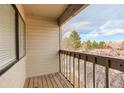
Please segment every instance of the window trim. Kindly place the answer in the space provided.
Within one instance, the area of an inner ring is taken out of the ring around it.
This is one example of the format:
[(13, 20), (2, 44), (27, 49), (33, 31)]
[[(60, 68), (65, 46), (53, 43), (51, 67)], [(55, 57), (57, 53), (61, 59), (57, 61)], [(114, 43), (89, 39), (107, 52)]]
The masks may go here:
[[(8, 64), (7, 66), (0, 70), (0, 77), (2, 75), (7, 71), (18, 62), (24, 57), (26, 56), (26, 25), (24, 20), (17, 8), (15, 4), (11, 4), (11, 5), (15, 12), (15, 21), (14, 19), (15, 23), (15, 46), (16, 56), (16, 60)], [(19, 57), (19, 19), (18, 21), (19, 17), (20, 16), (24, 23), (24, 51), (25, 53), (23, 54), (25, 55), (20, 58)]]
[[(19, 60), (26, 56), (26, 25), (24, 20), (22, 16), (18, 10), (18, 18), (17, 16), (18, 20), (18, 23), (17, 21), (18, 25), (18, 46), (20, 41), (19, 40), (19, 17), (20, 17), (24, 24), (24, 43), (23, 41), (24, 45), (24, 55), (21, 57), (20, 58), (18, 53), (18, 56)], [(20, 52), (19, 49), (17, 50)], [(19, 48), (19, 46), (17, 47)]]

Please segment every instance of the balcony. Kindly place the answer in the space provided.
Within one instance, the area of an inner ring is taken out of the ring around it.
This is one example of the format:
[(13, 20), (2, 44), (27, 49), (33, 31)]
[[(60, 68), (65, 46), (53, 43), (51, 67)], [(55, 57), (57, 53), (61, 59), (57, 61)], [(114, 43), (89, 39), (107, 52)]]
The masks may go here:
[[(14, 45), (10, 46), (8, 44), (7, 49), (4, 49), (4, 43), (1, 44), (6, 38), (8, 41), (11, 40), (3, 36), (4, 40), (0, 42), (1, 46), (3, 44), (3, 49), (0, 49), (0, 52), (9, 49), (10, 49), (10, 52), (6, 51), (2, 53), (14, 54), (15, 55), (11, 57), (16, 59), (13, 61), (5, 65), (0, 64), (0, 76), (1, 74), (0, 81), (0, 87), (11, 87), (36, 88), (110, 88), (115, 87), (120, 88), (124, 88), (124, 59), (123, 59), (107, 56), (96, 55), (88, 53), (70, 51), (68, 50), (62, 50), (61, 47), (61, 31), (60, 27), (67, 21), (72, 17), (77, 14), (82, 10), (86, 8), (88, 5), (81, 4), (67, 5), (69, 4), (51, 5), (36, 5), (34, 4), (30, 5), (27, 4), (23, 5), (11, 5), (14, 7), (13, 10), (15, 14), (13, 16), (12, 14), (15, 23), (17, 23), (15, 27), (13, 26), (15, 30), (16, 33), (12, 34), (13, 38), (9, 37), (15, 40), (13, 40), (13, 44)], [(25, 32), (25, 38), (24, 45), (20, 43), (19, 39), (24, 37), (19, 36), (19, 31), (22, 26), (19, 27), (20, 24), (17, 22), (23, 22), (24, 20), (24, 27), (26, 27)], [(6, 56), (2, 55), (3, 57), (0, 58), (4, 58), (2, 60), (0, 59), (3, 63), (8, 61)], [(23, 49), (20, 49), (20, 46), (23, 47), (26, 52), (24, 51), (20, 53)], [(9, 4), (9, 7), (7, 5), (6, 9), (12, 7)], [(11, 34), (5, 33), (4, 33), (5, 36)], [(2, 20), (8, 22), (8, 24), (11, 23), (6, 20)], [(23, 21), (20, 21), (22, 17)], [(1, 9), (5, 6), (1, 7), (0, 5)], [(23, 53), (24, 55), (20, 57)], [(7, 26), (4, 23), (5, 27)], [(9, 44), (11, 45), (10, 41)], [(24, 10), (25, 12), (22, 11)], [(18, 18), (19, 15), (19, 20)], [(7, 30), (9, 33), (8, 29)]]
[[(123, 66), (124, 64), (122, 59), (115, 58), (102, 56), (96, 55), (88, 54), (77, 52), (68, 51), (64, 50), (60, 50), (60, 63), (61, 61), (60, 68), (60, 72), (58, 73), (54, 73), (46, 75), (37, 76), (28, 78), (26, 79), (24, 87), (27, 88), (74, 88), (72, 87), (79, 88), (83, 88), (90, 87), (88, 88), (94, 87), (92, 88), (99, 87), (105, 88), (112, 87), (124, 87), (123, 85), (124, 81), (123, 83), (124, 72), (123, 74), (124, 69)], [(113, 82), (113, 78), (116, 80)], [(115, 81), (116, 81), (115, 86), (114, 83)], [(120, 85), (119, 82), (122, 82)], [(114, 74), (116, 75), (112, 75), (113, 74)], [(120, 77), (119, 75), (120, 73)], [(111, 76), (115, 76), (113, 77)], [(121, 80), (120, 78), (121, 76)], [(114, 71), (115, 70), (117, 71)], [(119, 76), (116, 76), (117, 75)]]

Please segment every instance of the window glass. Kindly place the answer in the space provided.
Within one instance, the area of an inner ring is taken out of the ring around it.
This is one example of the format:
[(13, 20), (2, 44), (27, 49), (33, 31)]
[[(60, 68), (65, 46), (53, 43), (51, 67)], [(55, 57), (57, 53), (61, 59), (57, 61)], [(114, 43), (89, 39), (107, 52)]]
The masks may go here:
[(24, 49), (25, 45), (25, 40), (24, 42), (25, 38), (25, 33), (24, 35), (25, 31), (25, 25), (20, 15), (19, 17), (19, 58), (23, 57), (25, 54), (25, 47)]

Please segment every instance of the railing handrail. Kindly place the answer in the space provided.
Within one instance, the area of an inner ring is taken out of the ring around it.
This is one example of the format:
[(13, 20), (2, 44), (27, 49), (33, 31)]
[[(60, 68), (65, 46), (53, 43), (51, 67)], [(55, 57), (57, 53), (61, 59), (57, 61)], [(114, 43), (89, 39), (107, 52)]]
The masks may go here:
[(79, 58), (85, 60), (86, 57), (87, 57), (86, 61), (92, 62), (93, 64), (93, 60), (96, 59), (96, 64), (103, 65), (101, 66), (106, 66), (106, 61), (110, 62), (109, 63), (109, 68), (112, 68), (117, 70), (122, 71), (124, 72), (124, 59), (117, 58), (108, 56), (97, 55), (85, 53), (77, 52), (74, 51), (60, 50), (60, 53), (62, 53), (72, 56), (75, 54), (75, 58), (78, 58), (79, 54), (81, 57)]
[(113, 56), (106, 56), (108, 55), (104, 56), (106, 55), (95, 54), (82, 52), (73, 51), (67, 50), (60, 50), (60, 52), (63, 51), (68, 52), (72, 52), (76, 54), (88, 55), (101, 57), (107, 58), (111, 59), (124, 61), (124, 58), (121, 58)]

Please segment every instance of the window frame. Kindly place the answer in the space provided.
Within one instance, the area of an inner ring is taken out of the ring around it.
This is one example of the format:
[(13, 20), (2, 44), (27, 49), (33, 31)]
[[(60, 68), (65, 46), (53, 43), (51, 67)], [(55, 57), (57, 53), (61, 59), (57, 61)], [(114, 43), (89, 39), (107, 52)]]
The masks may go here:
[[(17, 8), (15, 4), (10, 4), (13, 9), (14, 9), (15, 13), (15, 21), (14, 19), (15, 23), (15, 38), (14, 36), (15, 40), (15, 48), (16, 54), (15, 52), (16, 56), (16, 60), (12, 62), (11, 62), (3, 68), (0, 70), (0, 77), (2, 75), (7, 71), (13, 66), (17, 63), (20, 61), (18, 60), (20, 60), (24, 57), (26, 56), (26, 25), (24, 20)], [(19, 15), (23, 21), (24, 25), (24, 54), (20, 59), (19, 56)]]
[[(26, 57), (26, 25), (24, 20), (22, 16), (18, 10), (18, 45), (20, 42), (19, 36), (20, 38), (19, 31), (19, 17), (20, 17), (24, 24), (24, 39), (23, 37), (24, 41), (23, 39), (24, 43), (23, 41), (24, 46), (24, 50), (22, 51), (24, 51), (24, 55), (20, 57), (19, 55), (20, 55), (20, 48), (19, 50), (18, 48), (19, 53), (19, 54), (18, 53), (19, 60), (23, 58), (25, 55)], [(19, 46), (17, 47), (19, 48)]]

